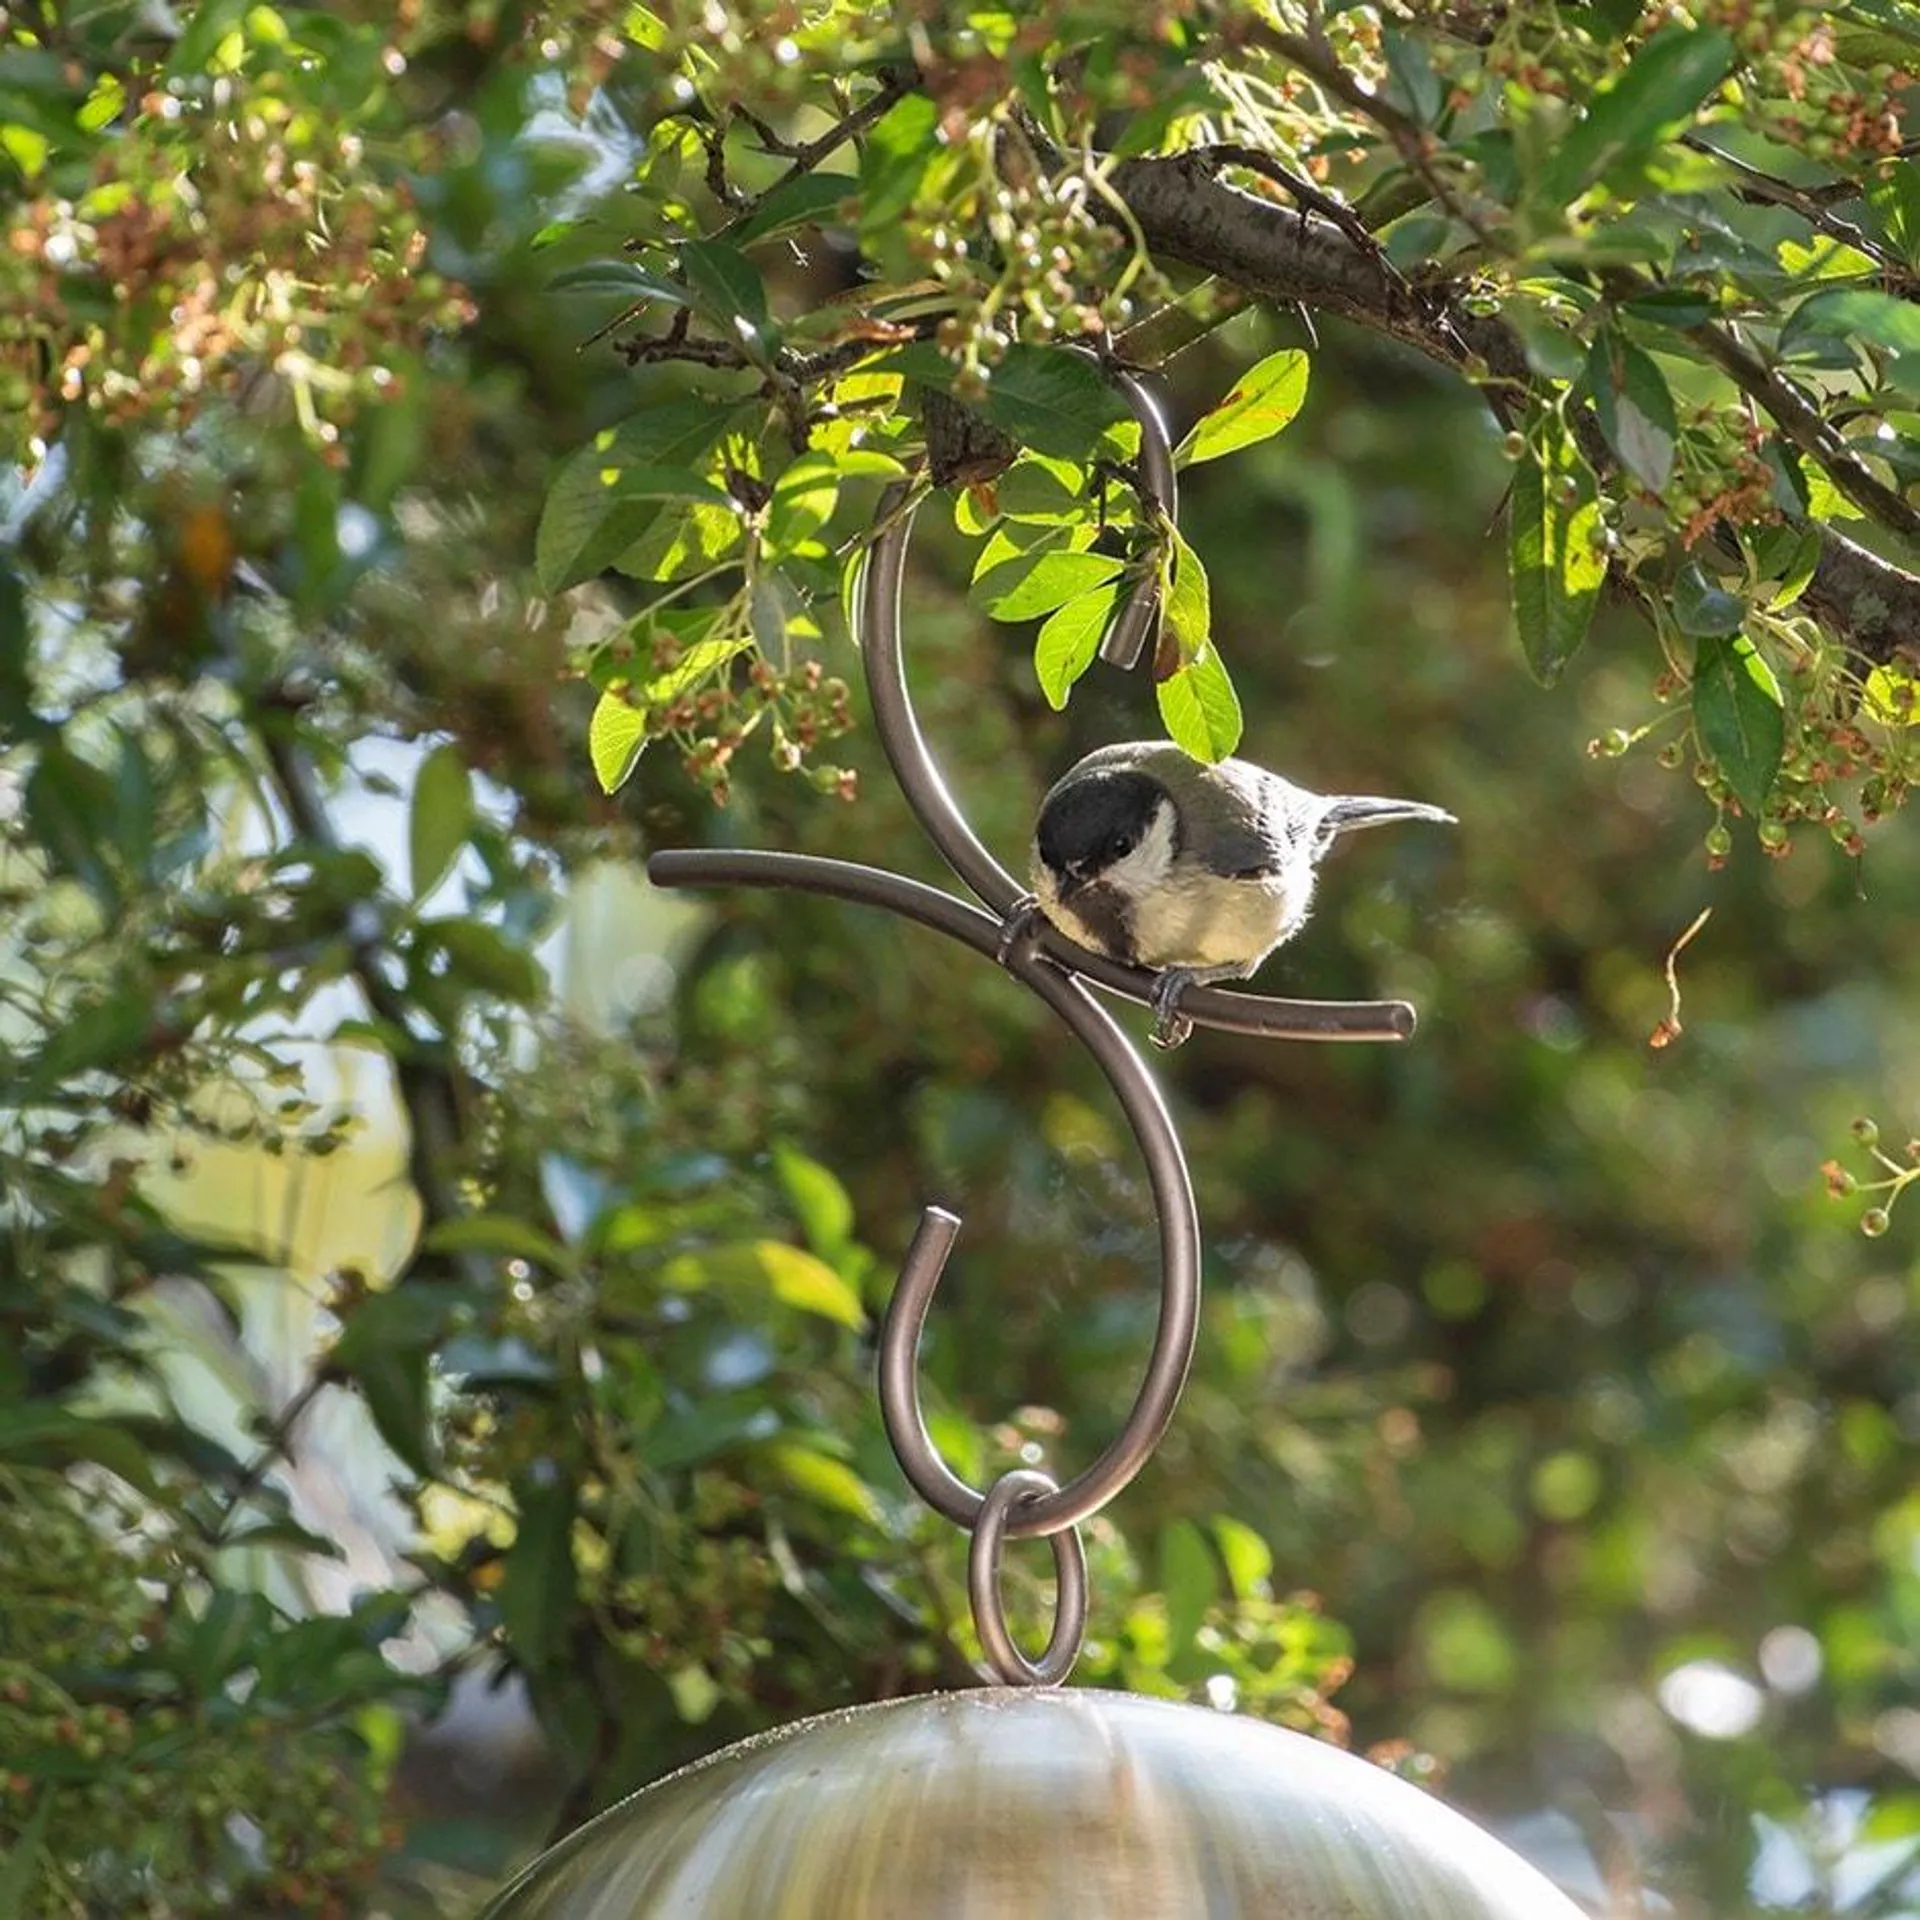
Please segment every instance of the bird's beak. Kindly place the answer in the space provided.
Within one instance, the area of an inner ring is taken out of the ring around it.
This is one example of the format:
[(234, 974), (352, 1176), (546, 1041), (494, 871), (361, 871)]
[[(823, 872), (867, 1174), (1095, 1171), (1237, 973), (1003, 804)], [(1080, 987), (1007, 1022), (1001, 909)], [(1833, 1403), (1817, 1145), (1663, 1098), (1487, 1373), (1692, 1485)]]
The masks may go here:
[(1321, 831), (1328, 838), (1344, 833), (1399, 821), (1420, 820), (1444, 824), (1457, 824), (1456, 817), (1446, 810), (1426, 803), (1390, 798), (1363, 796), (1345, 796), (1334, 799), (1322, 819)]

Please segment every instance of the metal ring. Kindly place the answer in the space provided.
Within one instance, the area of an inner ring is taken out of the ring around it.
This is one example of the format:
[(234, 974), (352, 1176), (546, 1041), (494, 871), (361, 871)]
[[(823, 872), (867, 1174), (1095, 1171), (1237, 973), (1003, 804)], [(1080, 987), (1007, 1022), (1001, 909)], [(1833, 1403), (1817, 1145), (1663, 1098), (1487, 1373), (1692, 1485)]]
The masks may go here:
[[(1003, 919), (1025, 895), (972, 831), (933, 761), (907, 692), (902, 652), (900, 612), (905, 558), (913, 519), (904, 482), (888, 490), (877, 509), (877, 522), (884, 528), (869, 551), (857, 603), (858, 632), (879, 738), (908, 804), (953, 871), (990, 910)], [(1405, 1040), (1415, 1030), (1414, 1008), (1402, 1002), (1321, 1002), (1274, 999), (1196, 985), (1181, 996), (1180, 1013), (1196, 1025), (1257, 1036), (1318, 1040)], [(1141, 1005), (1150, 1005), (1157, 975), (1105, 959), (1045, 926), (1036, 942), (1057, 964)]]
[[(1008, 954), (1006, 968), (1041, 997), (1088, 1048), (1111, 1084), (1145, 1159), (1159, 1232), (1161, 1256), (1160, 1314), (1145, 1378), (1119, 1433), (1090, 1465), (1063, 1487), (1027, 1502), (1005, 1523), (1012, 1538), (1057, 1533), (1098, 1511), (1135, 1476), (1167, 1429), (1186, 1378), (1198, 1327), (1200, 1234), (1197, 1209), (1179, 1140), (1154, 1078), (1111, 1015), (1087, 990), (1038, 952), (1019, 945)], [(926, 1430), (915, 1365), (921, 1330), (960, 1224), (959, 1215), (931, 1206), (923, 1214), (881, 1327), (877, 1389), (886, 1430), (908, 1480), (930, 1506), (965, 1529), (975, 1526), (984, 1498), (949, 1470)], [(940, 889), (896, 874), (820, 857), (754, 850), (678, 850), (654, 854), (648, 864), (649, 879), (662, 886), (697, 884), (788, 887), (886, 908), (995, 959), (1002, 923)]]
[(1005, 1617), (1000, 1594), (1000, 1564), (1010, 1516), (1019, 1503), (1059, 1491), (1048, 1475), (1032, 1469), (1008, 1470), (992, 1485), (981, 1506), (969, 1546), (968, 1583), (972, 1613), (986, 1658), (998, 1678), (1008, 1685), (1057, 1685), (1067, 1677), (1079, 1655), (1089, 1614), (1086, 1552), (1077, 1532), (1070, 1528), (1050, 1535), (1056, 1582), (1053, 1627), (1045, 1649), (1037, 1660), (1031, 1659), (1016, 1645)]

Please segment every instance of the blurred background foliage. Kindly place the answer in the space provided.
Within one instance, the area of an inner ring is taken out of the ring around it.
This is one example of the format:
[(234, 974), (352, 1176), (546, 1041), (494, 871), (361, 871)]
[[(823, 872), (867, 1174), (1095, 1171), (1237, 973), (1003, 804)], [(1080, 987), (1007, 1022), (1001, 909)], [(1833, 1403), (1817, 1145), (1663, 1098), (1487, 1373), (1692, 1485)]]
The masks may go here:
[[(0, 1231), (0, 1915), (467, 1912), (515, 1859), (639, 1783), (746, 1732), (839, 1704), (968, 1680), (962, 1541), (905, 1494), (870, 1403), (870, 1323), (923, 1200), (967, 1220), (925, 1359), (938, 1434), (959, 1471), (1083, 1461), (1112, 1431), (1151, 1340), (1151, 1234), (1139, 1172), (1093, 1070), (997, 971), (873, 915), (793, 897), (666, 898), (638, 877), (647, 849), (690, 842), (789, 847), (941, 876), (876, 757), (852, 656), (826, 618), (820, 671), (852, 683), (834, 799), (743, 752), (720, 810), (670, 756), (644, 755), (617, 800), (587, 770), (593, 686), (564, 669), (619, 619), (619, 578), (541, 595), (530, 564), (548, 476), (596, 430), (686, 395), (689, 375), (577, 348), (605, 307), (545, 292), (556, 227), (608, 206), (650, 124), (609, 63), (621, 9), (448, 5), (282, 10), (8, 7), (0, 79), (12, 239), (1, 274), (20, 464), (0, 479)], [(1602, 1913), (1911, 1915), (1920, 1772), (1920, 1349), (1911, 1220), (1864, 1239), (1821, 1163), (1867, 1171), (1850, 1123), (1872, 1113), (1893, 1148), (1920, 1124), (1912, 831), (1705, 856), (1696, 793), (1651, 755), (1587, 752), (1659, 711), (1660, 650), (1618, 605), (1552, 695), (1528, 681), (1510, 635), (1500, 510), (1515, 469), (1478, 393), (1376, 335), (1323, 322), (1306, 407), (1284, 436), (1188, 475), (1183, 510), (1258, 760), (1322, 787), (1417, 794), (1458, 812), (1459, 834), (1369, 840), (1328, 872), (1318, 919), (1265, 975), (1275, 992), (1413, 999), (1422, 1032), (1394, 1049), (1263, 1045), (1206, 1032), (1163, 1062), (1207, 1222), (1207, 1301), (1194, 1382), (1159, 1457), (1091, 1534), (1097, 1613), (1078, 1679), (1238, 1707), (1374, 1750), (1496, 1825)], [(968, 609), (973, 547), (940, 499), (921, 513), (906, 640), (924, 723), (984, 839), (1016, 864), (1039, 793), (1082, 750), (1156, 725), (1146, 680), (1094, 669), (1063, 714), (1040, 696), (1024, 637)], [(1180, 432), (1264, 353), (1308, 343), (1296, 318), (1247, 312), (1175, 361), (1162, 388)], [(1713, 908), (1678, 964), (1682, 1032), (1654, 1049), (1675, 938)], [(1021, 1552), (1014, 1604), (1037, 1619), (1045, 1557)]]

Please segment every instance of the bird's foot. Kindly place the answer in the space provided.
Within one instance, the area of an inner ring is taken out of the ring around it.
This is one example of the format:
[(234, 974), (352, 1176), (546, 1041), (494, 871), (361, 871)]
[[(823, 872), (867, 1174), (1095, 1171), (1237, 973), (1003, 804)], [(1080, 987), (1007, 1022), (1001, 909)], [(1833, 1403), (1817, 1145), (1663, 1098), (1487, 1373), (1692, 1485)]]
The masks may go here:
[(1010, 906), (1004, 919), (996, 951), (997, 962), (1004, 967), (1009, 965), (1015, 950), (1035, 934), (1044, 918), (1037, 894), (1026, 893), (1019, 896)]
[(1149, 1003), (1156, 1018), (1150, 1036), (1154, 1046), (1168, 1050), (1180, 1046), (1192, 1035), (1193, 1023), (1179, 1011), (1179, 1000), (1200, 978), (1195, 969), (1172, 966), (1158, 975)]

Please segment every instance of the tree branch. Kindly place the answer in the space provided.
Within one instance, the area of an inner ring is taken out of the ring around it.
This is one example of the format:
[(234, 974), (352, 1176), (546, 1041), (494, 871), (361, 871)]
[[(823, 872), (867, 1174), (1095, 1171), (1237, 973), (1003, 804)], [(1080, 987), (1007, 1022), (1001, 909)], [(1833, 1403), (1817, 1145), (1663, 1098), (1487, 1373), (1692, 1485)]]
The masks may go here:
[[(1536, 385), (1517, 335), (1497, 317), (1469, 314), (1449, 281), (1382, 277), (1374, 261), (1329, 221), (1283, 208), (1222, 182), (1204, 153), (1122, 162), (1111, 176), (1154, 256), (1222, 277), (1258, 299), (1336, 314), (1457, 369), (1471, 364), (1497, 417), (1505, 424), (1518, 417), (1525, 394)], [(1920, 577), (1821, 526), (1822, 555), (1806, 603), (1837, 639), (1870, 663), (1920, 651)], [(1733, 380), (1765, 409), (1786, 439), (1820, 463), (1838, 489), (1888, 530), (1920, 542), (1920, 514), (1881, 480), (1790, 383), (1718, 328), (1702, 328), (1693, 336)]]

